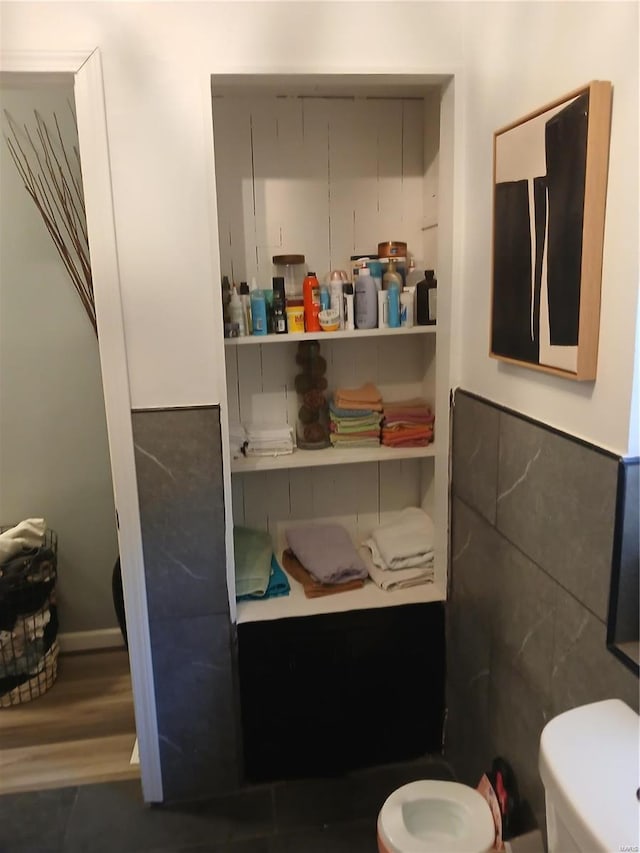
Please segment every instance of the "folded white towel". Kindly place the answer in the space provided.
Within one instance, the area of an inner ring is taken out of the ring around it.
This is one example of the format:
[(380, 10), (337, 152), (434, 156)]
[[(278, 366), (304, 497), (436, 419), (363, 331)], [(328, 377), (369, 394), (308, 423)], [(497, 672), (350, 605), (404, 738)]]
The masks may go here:
[(289, 424), (283, 423), (270, 424), (266, 423), (251, 423), (245, 425), (247, 437), (250, 441), (280, 441), (292, 439), (293, 433), (293, 429)]
[(373, 562), (371, 554), (368, 549), (363, 547), (361, 552), (370, 577), (377, 586), (386, 591), (392, 591), (434, 582), (434, 571), (433, 562), (424, 566), (392, 571), (378, 568)]
[(394, 573), (403, 571), (403, 570), (415, 567), (422, 567), (433, 566), (434, 558), (433, 550), (424, 560), (417, 556), (412, 558), (406, 558), (404, 566), (398, 567), (394, 567), (388, 566), (382, 556), (375, 540), (370, 537), (361, 544), (368, 550), (371, 562), (380, 570)]
[(433, 558), (434, 548), (434, 526), (432, 520), (421, 508), (411, 507), (404, 510), (398, 520), (381, 526), (373, 530), (371, 537), (375, 542), (384, 566), (390, 569), (402, 569), (423, 565)]
[(44, 519), (31, 518), (22, 521), (14, 527), (0, 534), (0, 563), (5, 562), (18, 553), (23, 549), (30, 549), (40, 547), (43, 543), (45, 534), (47, 527)]

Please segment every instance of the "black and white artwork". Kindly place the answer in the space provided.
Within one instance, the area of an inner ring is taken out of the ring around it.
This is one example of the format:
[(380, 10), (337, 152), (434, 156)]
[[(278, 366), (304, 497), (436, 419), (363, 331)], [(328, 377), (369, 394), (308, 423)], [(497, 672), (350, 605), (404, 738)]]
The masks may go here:
[(590, 87), (574, 96), (495, 134), (494, 167), (493, 277), (491, 351), (493, 356), (577, 374), (582, 300), (586, 189), (588, 185), (588, 152), (590, 117)]

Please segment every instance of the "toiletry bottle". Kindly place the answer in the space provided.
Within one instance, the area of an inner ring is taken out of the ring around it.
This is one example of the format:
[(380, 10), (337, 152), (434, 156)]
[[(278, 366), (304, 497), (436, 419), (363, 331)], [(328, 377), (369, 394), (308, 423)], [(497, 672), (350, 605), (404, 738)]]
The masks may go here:
[(354, 298), (354, 288), (352, 283), (348, 282), (343, 284), (344, 317), (344, 328), (347, 330), (355, 330)]
[(390, 258), (387, 271), (383, 274), (383, 283), (382, 285), (384, 290), (388, 290), (391, 283), (396, 283), (398, 286), (398, 293), (402, 289), (403, 283), (402, 277), (396, 270), (396, 265), (395, 260), (391, 259)]
[(410, 328), (414, 326), (414, 293), (413, 289), (404, 289), (400, 295), (400, 323), (401, 327)]
[(230, 327), (231, 319), (230, 314), (231, 285), (228, 276), (224, 275), (222, 279), (222, 295), (223, 319), (225, 334), (226, 337)]
[(367, 261), (367, 263), (370, 273), (376, 284), (376, 287), (379, 292), (382, 288), (383, 268), (382, 263), (378, 259), (372, 260)]
[(285, 282), (284, 277), (274, 277), (272, 281), (273, 299), (273, 318), (274, 332), (277, 334), (286, 334), (287, 330), (284, 293), (285, 291)]
[(344, 278), (341, 271), (335, 270), (330, 273), (330, 306), (332, 310), (338, 310), (339, 326), (342, 330), (344, 327), (344, 311), (343, 290)]
[(389, 328), (396, 328), (400, 326), (400, 286), (394, 281), (390, 281), (388, 288), (388, 301), (389, 303), (388, 312)]
[(422, 271), (416, 268), (415, 261), (412, 257), (409, 265), (409, 269), (407, 273), (405, 287), (415, 287), (420, 280), (422, 280), (423, 275)]
[(267, 333), (272, 335), (275, 331), (273, 309), (273, 290), (269, 288), (265, 288), (263, 292), (265, 298), (267, 321)]
[(365, 262), (359, 269), (355, 284), (355, 324), (358, 329), (371, 329), (376, 328), (377, 320), (377, 290), (375, 282), (370, 273)]
[(267, 319), (266, 302), (264, 293), (261, 289), (253, 288), (250, 294), (251, 302), (252, 324), (252, 331), (253, 335), (263, 336), (267, 334)]
[(234, 283), (230, 300), (230, 318), (232, 324), (237, 324), (238, 330), (238, 336), (242, 337), (246, 335), (246, 331), (244, 309), (241, 299)]
[(316, 332), (321, 330), (318, 317), (320, 310), (320, 289), (318, 280), (314, 272), (309, 271), (303, 282), (303, 295), (304, 307), (305, 331), (310, 332)]
[(321, 310), (326, 310), (330, 308), (330, 291), (328, 286), (323, 284), (320, 288), (320, 294)]
[(251, 309), (250, 304), (250, 293), (248, 285), (246, 281), (240, 283), (240, 289), (239, 293), (243, 308), (245, 328), (245, 335), (252, 335)]
[(434, 270), (425, 270), (425, 276), (427, 284), (427, 293), (429, 324), (435, 324), (437, 320), (437, 281)]
[(377, 292), (378, 304), (378, 328), (388, 328), (389, 324), (388, 319), (388, 291), (381, 290)]
[(434, 274), (434, 270), (425, 270), (425, 279), (416, 285), (416, 316), (418, 325), (435, 325), (437, 317), (437, 306), (436, 302), (437, 288), (437, 282)]

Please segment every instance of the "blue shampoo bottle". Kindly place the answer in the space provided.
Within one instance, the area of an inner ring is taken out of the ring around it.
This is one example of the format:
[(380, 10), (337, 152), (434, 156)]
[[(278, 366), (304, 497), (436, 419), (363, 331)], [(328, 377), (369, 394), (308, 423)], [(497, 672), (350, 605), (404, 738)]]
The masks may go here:
[(396, 282), (390, 282), (388, 289), (388, 323), (390, 328), (396, 328), (400, 326), (400, 288)]
[(255, 288), (250, 293), (252, 323), (252, 334), (260, 336), (266, 335), (268, 330), (267, 323), (267, 313), (265, 296), (262, 290)]

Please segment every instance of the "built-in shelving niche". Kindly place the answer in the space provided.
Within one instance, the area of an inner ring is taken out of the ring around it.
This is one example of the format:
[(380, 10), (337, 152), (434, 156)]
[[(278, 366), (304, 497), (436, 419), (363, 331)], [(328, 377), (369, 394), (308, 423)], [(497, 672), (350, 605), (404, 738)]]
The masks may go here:
[[(233, 479), (226, 503), (232, 507), (232, 522), (270, 530), (278, 548), (278, 531), (286, 520), (338, 517), (357, 537), (407, 505), (422, 505), (437, 523), (436, 583), (398, 594), (372, 590), (347, 593), (311, 602), (295, 594), (278, 602), (253, 602), (238, 605), (238, 622), (442, 599), (446, 597), (448, 454), (449, 324), (452, 230), (451, 220), (453, 84), (442, 78), (357, 76), (327, 77), (220, 76), (212, 79), (215, 160), (221, 271), (236, 282), (256, 278), (260, 287), (271, 285), (273, 254), (301, 253), (320, 279), (331, 269), (349, 269), (351, 254), (376, 250), (380, 240), (404, 240), (420, 268), (435, 268), (439, 282), (438, 328), (318, 336), (328, 367), (329, 389), (374, 381), (388, 400), (424, 395), (436, 411), (436, 442), (430, 448), (396, 453), (384, 447), (376, 454), (328, 450), (293, 454), (292, 459), (253, 463), (232, 454), (227, 461)], [(297, 400), (293, 386), (297, 337), (226, 342), (226, 414), (230, 422), (260, 420), (296, 422)]]

